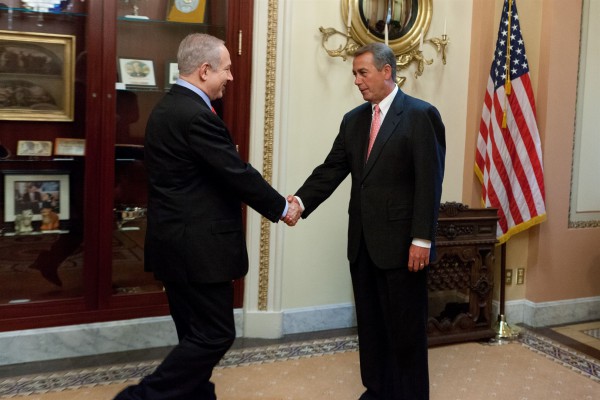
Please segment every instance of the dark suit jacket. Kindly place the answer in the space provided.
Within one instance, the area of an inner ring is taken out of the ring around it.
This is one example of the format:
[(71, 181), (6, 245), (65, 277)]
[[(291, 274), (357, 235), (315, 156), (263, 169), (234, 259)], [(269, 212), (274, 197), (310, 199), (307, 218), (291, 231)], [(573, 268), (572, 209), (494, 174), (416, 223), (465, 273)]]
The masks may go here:
[(341, 123), (339, 133), (329, 154), (323, 164), (317, 167), (296, 194), (303, 201), (305, 208), (302, 218), (306, 217), (328, 198), (350, 172), (352, 180), (349, 210), (348, 259), (352, 262), (356, 261), (360, 240), (363, 235), (371, 258), (378, 267), (386, 269), (405, 267), (408, 262), (408, 250), (413, 238), (432, 240), (431, 261), (435, 258), (434, 238), (441, 194), (445, 157), (445, 129), (437, 109), (428, 103), (409, 96), (399, 90), (383, 122), (369, 158), (365, 165), (372, 110), (370, 103), (362, 104), (345, 115)]
[(145, 248), (145, 268), (162, 281), (207, 283), (228, 281), (244, 276), (249, 270), (242, 217), (242, 201), (272, 221), (278, 221), (285, 207), (286, 200), (273, 189), (251, 165), (243, 161), (237, 152), (231, 136), (223, 121), (211, 111), (201, 97), (185, 87), (173, 85), (171, 90), (155, 107), (148, 120), (145, 141), (145, 161), (148, 173), (149, 191)]

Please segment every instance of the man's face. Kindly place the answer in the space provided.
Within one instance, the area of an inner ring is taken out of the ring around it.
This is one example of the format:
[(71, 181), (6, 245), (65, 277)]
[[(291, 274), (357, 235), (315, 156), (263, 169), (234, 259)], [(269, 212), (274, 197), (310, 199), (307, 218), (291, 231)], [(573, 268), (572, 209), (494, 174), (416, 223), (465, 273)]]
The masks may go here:
[(354, 58), (353, 63), (353, 73), (355, 77), (354, 83), (358, 88), (360, 90), (364, 100), (373, 103), (378, 103), (386, 97), (389, 92), (388, 86), (386, 84), (386, 80), (389, 80), (391, 76), (391, 67), (387, 65), (380, 71), (378, 71), (373, 63), (373, 57), (372, 53), (364, 53)]
[(221, 51), (220, 64), (214, 68), (208, 67), (208, 77), (207, 82), (210, 93), (207, 93), (210, 99), (214, 100), (222, 98), (225, 91), (225, 87), (228, 82), (233, 80), (233, 77), (231, 73), (231, 61), (229, 52), (225, 46), (221, 46)]

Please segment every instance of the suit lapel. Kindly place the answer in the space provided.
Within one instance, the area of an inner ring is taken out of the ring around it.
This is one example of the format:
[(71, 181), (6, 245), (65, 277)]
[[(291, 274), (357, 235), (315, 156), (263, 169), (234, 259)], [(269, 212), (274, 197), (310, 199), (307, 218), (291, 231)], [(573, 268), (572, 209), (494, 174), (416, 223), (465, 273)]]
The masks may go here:
[(403, 111), (403, 104), (405, 97), (404, 93), (399, 89), (383, 121), (367, 162), (366, 162), (362, 178), (364, 180), (377, 160), (386, 143), (395, 131), (398, 124), (400, 122)]

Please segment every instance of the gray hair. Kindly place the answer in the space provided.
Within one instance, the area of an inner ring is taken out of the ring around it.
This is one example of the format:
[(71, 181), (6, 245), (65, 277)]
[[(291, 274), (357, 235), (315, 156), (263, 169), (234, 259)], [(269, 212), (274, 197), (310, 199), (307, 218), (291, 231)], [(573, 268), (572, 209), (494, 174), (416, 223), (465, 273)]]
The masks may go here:
[(181, 75), (189, 75), (202, 64), (207, 63), (213, 68), (219, 67), (221, 59), (220, 58), (221, 54), (220, 49), (223, 44), (224, 46), (224, 41), (216, 37), (207, 34), (197, 33), (189, 35), (182, 40), (178, 49), (177, 58), (179, 71)]
[(382, 43), (377, 42), (373, 42), (359, 48), (354, 54), (355, 57), (366, 53), (371, 53), (373, 56), (373, 61), (374, 65), (378, 71), (382, 70), (386, 64), (390, 65), (392, 74), (392, 78), (395, 83), (396, 77), (396, 58), (393, 52), (390, 47)]

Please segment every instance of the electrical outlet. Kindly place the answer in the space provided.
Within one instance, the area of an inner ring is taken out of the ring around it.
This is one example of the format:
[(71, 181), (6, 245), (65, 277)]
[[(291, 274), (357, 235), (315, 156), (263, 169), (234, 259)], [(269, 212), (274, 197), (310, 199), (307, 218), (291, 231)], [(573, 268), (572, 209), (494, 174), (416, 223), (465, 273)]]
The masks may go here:
[(513, 274), (513, 270), (511, 269), (506, 269), (505, 274), (505, 284), (508, 285), (512, 285)]
[(518, 268), (517, 271), (517, 282), (516, 280), (517, 285), (525, 284), (524, 283), (525, 269), (523, 268)]

